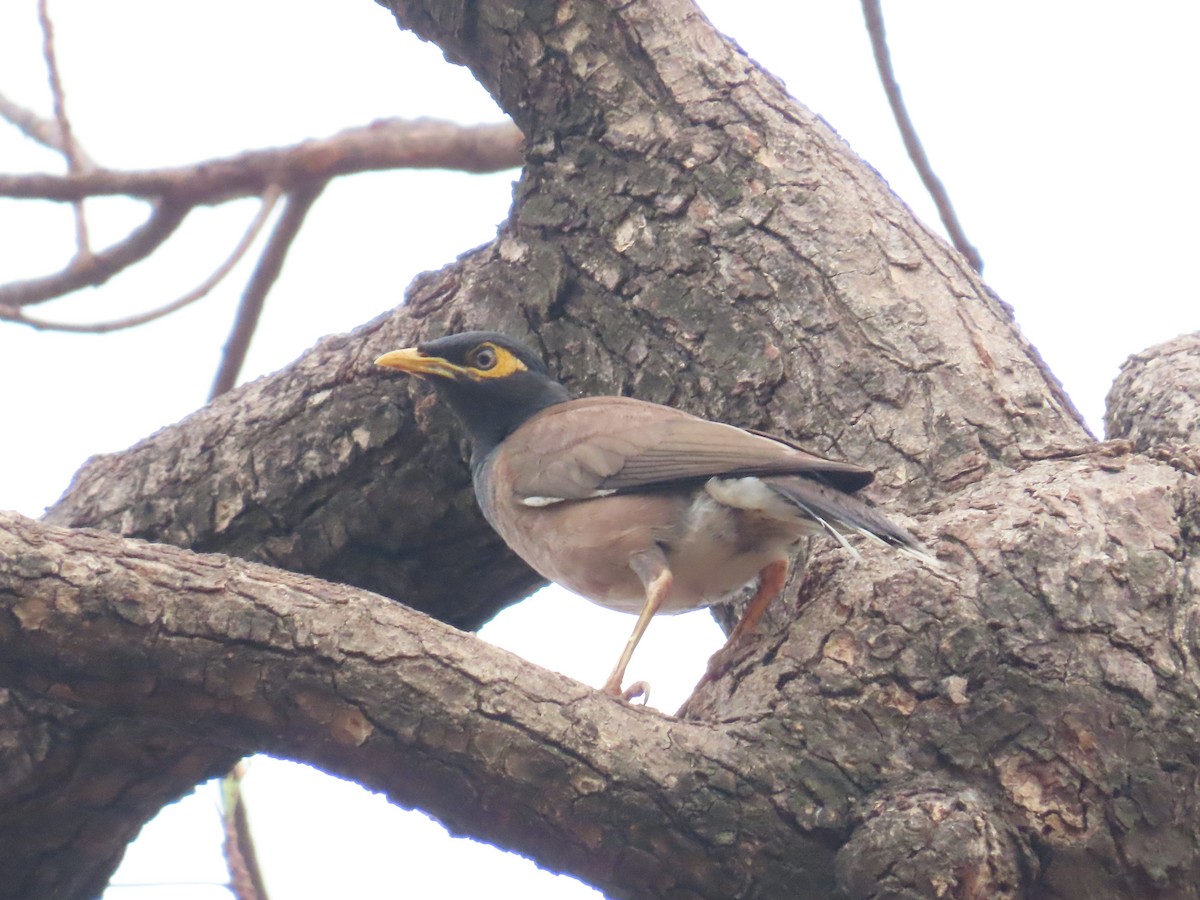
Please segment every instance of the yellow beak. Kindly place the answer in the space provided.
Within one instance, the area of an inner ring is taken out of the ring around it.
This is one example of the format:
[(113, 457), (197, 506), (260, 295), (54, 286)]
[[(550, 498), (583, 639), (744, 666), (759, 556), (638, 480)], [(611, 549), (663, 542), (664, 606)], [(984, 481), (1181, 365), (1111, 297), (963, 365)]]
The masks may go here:
[(386, 353), (375, 360), (375, 365), (399, 370), (416, 376), (437, 375), (445, 377), (452, 377), (458, 369), (439, 357), (424, 356), (416, 347), (396, 350)]

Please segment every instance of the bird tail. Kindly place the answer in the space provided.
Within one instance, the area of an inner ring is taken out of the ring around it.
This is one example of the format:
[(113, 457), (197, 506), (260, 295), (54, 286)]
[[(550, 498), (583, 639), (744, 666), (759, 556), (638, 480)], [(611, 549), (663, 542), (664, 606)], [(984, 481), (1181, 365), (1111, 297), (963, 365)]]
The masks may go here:
[(798, 508), (858, 559), (861, 554), (845, 539), (848, 534), (858, 534), (878, 544), (892, 548), (904, 554), (936, 567), (941, 565), (934, 555), (910, 532), (890, 520), (858, 498), (806, 477), (766, 477), (761, 480), (774, 491)]

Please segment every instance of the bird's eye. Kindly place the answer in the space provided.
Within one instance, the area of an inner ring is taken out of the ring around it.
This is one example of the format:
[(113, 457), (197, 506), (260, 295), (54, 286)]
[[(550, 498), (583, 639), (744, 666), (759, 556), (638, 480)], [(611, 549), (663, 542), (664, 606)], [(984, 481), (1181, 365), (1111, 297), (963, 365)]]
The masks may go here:
[(476, 368), (482, 370), (488, 370), (494, 367), (499, 359), (496, 352), (491, 346), (482, 346), (474, 351), (472, 355), (472, 365)]

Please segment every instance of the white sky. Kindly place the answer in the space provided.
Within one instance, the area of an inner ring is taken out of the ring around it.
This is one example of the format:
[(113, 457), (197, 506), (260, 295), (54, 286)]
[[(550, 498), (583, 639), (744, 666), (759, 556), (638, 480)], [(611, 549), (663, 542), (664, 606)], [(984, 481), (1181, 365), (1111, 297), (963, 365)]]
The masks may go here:
[[(1200, 325), (1197, 287), (1183, 277), (1197, 253), (1200, 140), (1195, 99), (1200, 73), (1194, 46), (1200, 8), (1190, 3), (1124, 4), (930, 1), (884, 5), (894, 63), (925, 146), (986, 266), (984, 273), (1099, 434), (1105, 394), (1125, 356)], [(350, 3), (216, 0), (188, 7), (135, 0), (50, 0), (75, 134), (95, 159), (116, 169), (174, 164), (317, 136), (384, 116), (431, 115), (466, 122), (497, 120), (501, 114), (465, 71), (446, 65), (437, 49), (399, 31), (371, 0)], [(58, 496), (87, 455), (118, 450), (203, 405), (248, 267), (243, 264), (214, 296), (153, 326), (103, 337), (42, 333), (0, 324), (0, 506), (36, 516)], [(318, 201), (271, 296), (244, 374), (249, 379), (282, 367), (326, 332), (346, 331), (397, 304), (410, 278), (490, 239), (509, 206), (512, 173), (485, 177), (421, 172), (361, 176), (336, 182)], [(529, 898), (576, 898), (596, 893), (508, 854), (445, 837), (440, 827), (369, 794), (290, 764), (257, 758), (245, 787), (269, 887), (276, 898), (470, 896), (509, 890)], [(938, 222), (905, 157), (877, 80), (857, 2), (785, 4), (763, 0), (710, 0), (701, 4), (713, 20), (835, 127), (927, 223)], [(31, 310), (37, 315), (82, 321), (113, 317), (161, 304), (189, 290), (226, 256), (254, 209), (244, 202), (195, 214), (159, 256), (101, 289)], [(206, 788), (162, 814), (134, 845), (115, 883), (193, 882), (108, 890), (105, 900), (225, 897), (224, 880), (215, 792)], [(603, 681), (633, 621), (549, 591), (505, 613), (483, 632), (486, 638), (595, 685)], [(654, 704), (669, 711), (683, 700), (720, 638), (705, 613), (655, 621), (628, 674), (652, 682)], [(0, 201), (0, 283), (57, 270), (71, 251), (72, 220), (63, 206)], [(0, 3), (0, 92), (48, 113), (34, 0)], [(99, 247), (119, 237), (142, 213), (132, 203), (112, 200), (91, 204), (93, 242)], [(61, 164), (0, 124), (0, 171), (23, 171)]]

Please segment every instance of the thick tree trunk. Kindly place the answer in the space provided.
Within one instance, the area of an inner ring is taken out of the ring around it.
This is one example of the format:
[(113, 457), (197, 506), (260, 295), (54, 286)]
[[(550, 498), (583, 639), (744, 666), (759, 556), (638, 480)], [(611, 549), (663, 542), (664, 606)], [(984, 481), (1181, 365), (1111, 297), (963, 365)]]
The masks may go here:
[[(286, 371), (243, 388), (126, 452), (91, 462), (47, 520), (237, 556), (371, 589), (470, 629), (537, 583), (477, 517), (449, 416), (421, 389), (379, 378), (369, 360), (420, 336), (485, 325), (536, 341), (567, 383), (581, 392), (628, 392), (741, 424), (774, 430), (879, 471), (874, 497), (912, 514), (947, 566), (943, 574), (873, 552), (861, 566), (823, 547), (753, 644), (674, 718), (623, 706), (369, 594), (242, 562), (9, 518), (0, 533), (0, 673), (7, 688), (0, 811), (0, 890), (69, 897), (95, 892), (131, 831), (157, 805), (243, 752), (262, 750), (309, 760), (428, 810), (452, 825), (627, 897), (994, 897), (1197, 896), (1196, 546), (1200, 516), (1193, 452), (1134, 456), (1128, 444), (1096, 445), (1004, 307), (825, 126), (681, 1), (450, 4), (393, 2), (396, 18), (472, 69), (527, 135), (527, 159), (510, 217), (495, 241), (412, 286), (406, 306), (344, 338), (328, 339)], [(97, 779), (86, 763), (105, 751), (130, 762)]]

